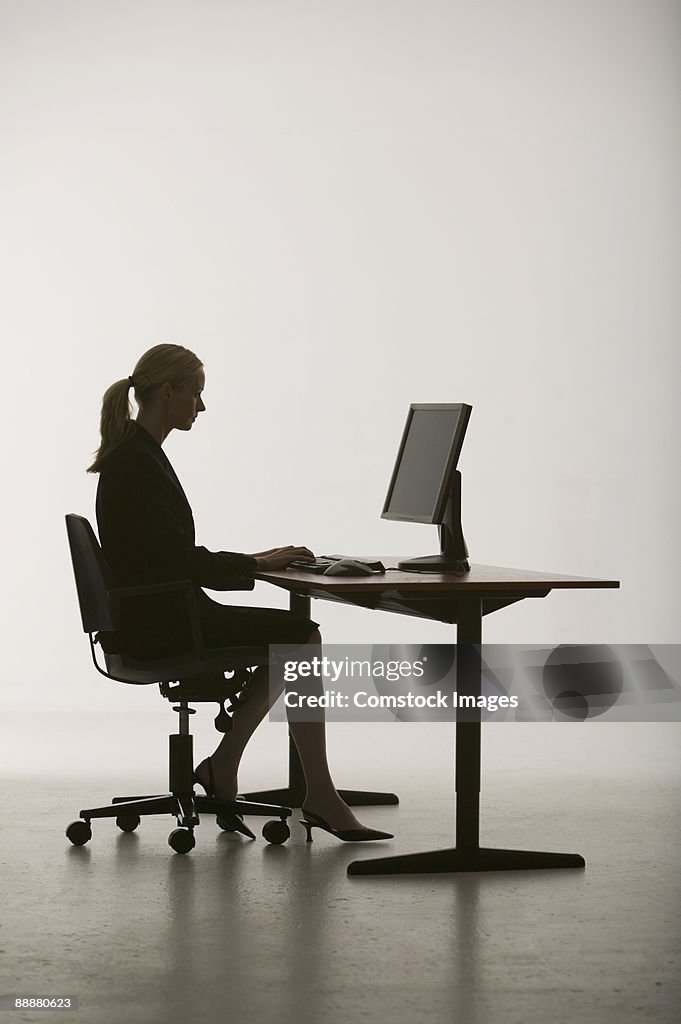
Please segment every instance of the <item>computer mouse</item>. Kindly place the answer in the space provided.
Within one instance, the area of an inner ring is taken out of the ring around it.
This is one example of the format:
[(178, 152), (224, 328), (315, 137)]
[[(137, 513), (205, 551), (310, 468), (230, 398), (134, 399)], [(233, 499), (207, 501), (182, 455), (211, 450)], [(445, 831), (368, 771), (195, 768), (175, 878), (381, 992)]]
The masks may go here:
[(364, 576), (373, 575), (372, 570), (366, 564), (352, 559), (341, 559), (334, 562), (324, 571), (323, 575), (340, 576)]

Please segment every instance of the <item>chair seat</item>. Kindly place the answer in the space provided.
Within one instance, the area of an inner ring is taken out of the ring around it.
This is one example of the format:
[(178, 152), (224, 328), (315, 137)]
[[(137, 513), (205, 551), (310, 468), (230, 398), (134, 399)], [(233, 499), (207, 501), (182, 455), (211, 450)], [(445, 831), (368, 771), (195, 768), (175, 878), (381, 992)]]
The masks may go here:
[(222, 673), (233, 670), (268, 664), (270, 660), (267, 646), (239, 646), (235, 647), (206, 649), (201, 658), (191, 653), (163, 659), (145, 660), (136, 659), (126, 654), (104, 654), (108, 673), (118, 679), (137, 684), (151, 684), (177, 681), (209, 674)]

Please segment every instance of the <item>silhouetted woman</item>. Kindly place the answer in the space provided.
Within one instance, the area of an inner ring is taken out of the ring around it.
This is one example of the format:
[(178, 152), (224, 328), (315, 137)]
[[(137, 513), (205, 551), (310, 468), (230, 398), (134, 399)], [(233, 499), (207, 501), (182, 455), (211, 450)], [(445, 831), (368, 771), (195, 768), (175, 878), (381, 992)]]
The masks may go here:
[[(226, 605), (211, 600), (201, 588), (220, 590), (253, 590), (255, 571), (283, 569), (296, 559), (313, 556), (306, 547), (287, 546), (248, 555), (223, 551), (213, 552), (196, 545), (193, 517), (189, 502), (161, 445), (173, 429), (188, 431), (205, 407), (202, 395), (205, 384), (204, 368), (197, 356), (182, 346), (161, 343), (142, 355), (130, 376), (111, 385), (104, 395), (101, 416), (101, 443), (89, 472), (99, 473), (96, 510), (101, 546), (119, 587), (188, 579), (193, 582), (205, 647), (281, 644), (322, 644), (316, 622), (286, 610)], [(362, 826), (336, 790), (327, 764), (325, 722), (290, 722), (290, 729), (302, 762), (307, 789), (303, 813), (308, 823), (351, 841), (393, 837)], [(119, 649), (139, 658), (175, 655), (192, 647), (185, 613), (175, 603), (176, 597), (126, 599), (122, 604), (119, 636), (102, 638), (104, 649)], [(238, 766), (246, 744), (284, 684), (279, 678), (271, 689), (267, 665), (253, 671), (249, 700), (234, 712), (232, 730), (225, 735), (214, 752), (197, 766), (195, 775), (208, 794), (229, 800), (236, 799)], [(139, 408), (136, 420), (131, 419), (130, 388)]]

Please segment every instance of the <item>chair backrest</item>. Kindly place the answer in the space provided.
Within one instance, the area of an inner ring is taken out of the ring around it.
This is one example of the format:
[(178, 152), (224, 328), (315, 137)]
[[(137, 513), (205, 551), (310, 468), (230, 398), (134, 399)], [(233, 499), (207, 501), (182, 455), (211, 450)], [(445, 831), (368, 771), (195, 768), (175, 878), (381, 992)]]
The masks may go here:
[(102, 553), (100, 545), (88, 520), (76, 514), (67, 514), (65, 518), (83, 628), (86, 633), (117, 630), (118, 626), (117, 602), (110, 600), (108, 592), (116, 586), (112, 573)]

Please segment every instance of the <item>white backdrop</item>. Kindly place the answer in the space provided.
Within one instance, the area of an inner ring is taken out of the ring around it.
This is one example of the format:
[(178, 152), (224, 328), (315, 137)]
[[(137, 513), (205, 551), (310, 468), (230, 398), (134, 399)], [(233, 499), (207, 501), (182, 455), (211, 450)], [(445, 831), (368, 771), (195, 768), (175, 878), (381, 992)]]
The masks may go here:
[[(193, 504), (200, 544), (248, 552), (277, 544), (304, 543), (321, 552), (426, 554), (438, 546), (434, 527), (383, 522), (379, 515), (409, 402), (466, 401), (474, 406), (462, 459), (465, 532), (473, 561), (622, 579), (622, 590), (558, 594), (500, 612), (485, 622), (488, 642), (677, 642), (680, 497), (676, 400), (679, 375), (679, 205), (681, 104), (677, 48), (681, 9), (674, 0), (125, 0), (0, 0), (0, 193), (4, 431), (2, 706), (121, 708), (121, 687), (94, 676), (80, 626), (62, 516), (72, 510), (94, 517), (95, 478), (83, 472), (97, 445), (101, 395), (150, 345), (169, 340), (190, 346), (206, 364), (206, 411), (190, 434), (173, 433), (164, 445)], [(446, 626), (315, 604), (325, 637), (335, 642), (444, 642), (452, 638)], [(232, 600), (286, 607), (285, 594), (261, 584)], [(146, 688), (135, 706), (157, 707), (156, 688)]]

